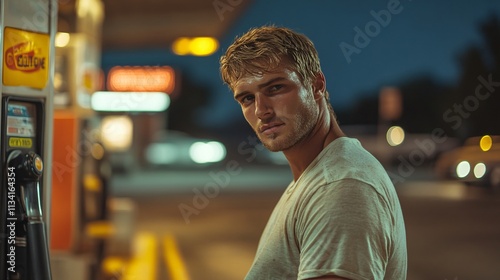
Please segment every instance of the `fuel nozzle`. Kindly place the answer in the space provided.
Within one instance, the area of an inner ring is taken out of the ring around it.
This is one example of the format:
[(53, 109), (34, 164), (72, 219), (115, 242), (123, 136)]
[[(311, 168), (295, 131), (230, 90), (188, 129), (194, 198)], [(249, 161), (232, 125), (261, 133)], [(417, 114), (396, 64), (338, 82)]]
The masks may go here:
[(9, 156), (9, 166), (15, 168), (17, 180), (28, 181), (38, 181), (43, 173), (43, 161), (41, 157), (36, 153), (31, 151), (24, 153), (19, 150), (16, 150), (11, 152)]
[(21, 190), (20, 192), (26, 214), (29, 220), (42, 220), (42, 210), (40, 196), (40, 184), (39, 180), (43, 173), (43, 162), (40, 156), (33, 151), (25, 152), (18, 150), (14, 150), (9, 154), (8, 161), (9, 168), (14, 168), (13, 172), (15, 172), (16, 182), (19, 182)]
[(9, 154), (8, 161), (9, 168), (14, 168), (16, 178), (16, 182), (19, 181), (20, 193), (26, 214), (26, 229), (27, 233), (26, 240), (28, 255), (28, 264), (29, 268), (28, 272), (33, 278), (27, 277), (30, 279), (51, 280), (51, 274), (47, 238), (43, 218), (40, 191), (40, 179), (43, 173), (43, 163), (42, 158), (33, 151), (25, 152), (18, 150), (14, 150)]

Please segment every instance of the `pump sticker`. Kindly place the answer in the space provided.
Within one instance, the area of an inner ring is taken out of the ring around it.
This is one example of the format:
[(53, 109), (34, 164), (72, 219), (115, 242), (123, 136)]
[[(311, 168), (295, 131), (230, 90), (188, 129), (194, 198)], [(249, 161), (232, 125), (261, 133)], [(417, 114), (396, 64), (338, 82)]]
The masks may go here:
[(39, 89), (43, 89), (48, 81), (49, 63), (50, 35), (32, 32), (6, 27), (4, 35), (3, 54), (4, 59), (3, 72), (3, 84), (7, 86), (26, 86)]
[(16, 103), (12, 102), (8, 104), (7, 121), (7, 136), (30, 137), (34, 137), (36, 133), (35, 128), (35, 122), (34, 118), (35, 114), (33, 105), (29, 104)]
[(20, 148), (30, 148), (33, 146), (32, 139), (28, 138), (23, 138), (11, 137), (9, 140), (9, 147), (15, 148), (13, 147)]

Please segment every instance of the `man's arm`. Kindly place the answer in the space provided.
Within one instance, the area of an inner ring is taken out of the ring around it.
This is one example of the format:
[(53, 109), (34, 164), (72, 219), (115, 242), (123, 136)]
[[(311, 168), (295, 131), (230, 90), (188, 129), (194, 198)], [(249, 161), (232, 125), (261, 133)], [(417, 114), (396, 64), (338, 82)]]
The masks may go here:
[(296, 227), (297, 237), (301, 251), (299, 273), (302, 279), (375, 279), (383, 279), (387, 260), (388, 236), (388, 225), (391, 221), (390, 216), (384, 208), (384, 201), (370, 185), (353, 179), (347, 179), (338, 182), (334, 185), (319, 190), (308, 200), (308, 205), (297, 219)]

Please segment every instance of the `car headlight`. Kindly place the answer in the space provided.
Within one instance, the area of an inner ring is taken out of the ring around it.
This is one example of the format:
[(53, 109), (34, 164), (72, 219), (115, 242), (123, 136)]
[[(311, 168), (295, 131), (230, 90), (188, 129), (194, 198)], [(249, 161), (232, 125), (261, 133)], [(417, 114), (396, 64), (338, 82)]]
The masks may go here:
[(474, 176), (479, 179), (480, 178), (481, 178), (485, 175), (486, 171), (486, 165), (483, 163), (477, 163), (474, 168), (473, 173), (474, 171)]
[(189, 150), (189, 154), (191, 158), (194, 162), (202, 164), (203, 163), (210, 163), (219, 162), (223, 160), (226, 155), (226, 151), (225, 147), (222, 143), (214, 141), (208, 142), (196, 142), (192, 144)]
[(456, 169), (456, 173), (459, 178), (463, 178), (467, 176), (469, 174), (470, 170), (470, 166), (469, 162), (465, 161), (461, 161), (457, 166)]

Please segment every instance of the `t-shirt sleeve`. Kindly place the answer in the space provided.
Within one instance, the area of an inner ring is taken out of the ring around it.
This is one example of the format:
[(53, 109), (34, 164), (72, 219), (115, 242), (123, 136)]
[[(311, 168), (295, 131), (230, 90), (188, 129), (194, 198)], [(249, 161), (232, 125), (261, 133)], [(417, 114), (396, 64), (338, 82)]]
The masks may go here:
[(300, 250), (300, 261), (298, 279), (305, 279), (328, 275), (334, 275), (355, 280), (384, 279), (385, 270), (388, 260), (391, 243), (392, 221), (387, 204), (371, 185), (352, 179), (344, 179), (321, 187), (305, 200), (298, 213), (295, 228)]

